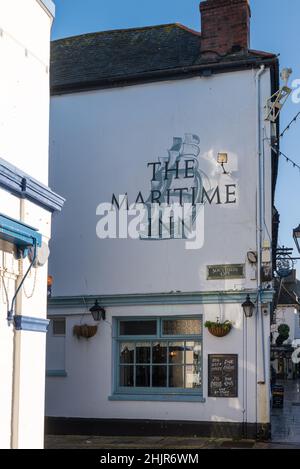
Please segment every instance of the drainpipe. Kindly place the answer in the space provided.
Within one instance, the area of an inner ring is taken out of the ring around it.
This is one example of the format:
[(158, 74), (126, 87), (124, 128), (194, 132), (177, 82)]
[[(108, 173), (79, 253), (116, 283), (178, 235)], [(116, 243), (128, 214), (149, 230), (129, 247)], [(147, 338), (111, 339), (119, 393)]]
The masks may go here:
[[(11, 449), (19, 449), (19, 415), (20, 397), (21, 399), (20, 390), (21, 362), (21, 332), (14, 330), (13, 349), (13, 366), (12, 389), (11, 427)], [(22, 279), (18, 278), (17, 288), (11, 303), (11, 306), (8, 312), (8, 322), (12, 324), (15, 311), (17, 308), (17, 314), (22, 314), (22, 299), (19, 294), (26, 278), (32, 268), (36, 258), (37, 247), (35, 243), (34, 248), (34, 253), (33, 258), (25, 274)], [(20, 199), (20, 221), (24, 222), (24, 200)], [(21, 259), (20, 262), (23, 264), (25, 260)]]
[(262, 253), (262, 249), (264, 226), (265, 213), (264, 200), (264, 188), (265, 184), (264, 177), (264, 160), (263, 162), (264, 153), (262, 147), (262, 136), (261, 113), (261, 77), (265, 70), (265, 65), (262, 65), (256, 75), (257, 105), (257, 144), (258, 166), (258, 171), (257, 212), (257, 240), (258, 256), (257, 289), (258, 293), (256, 321), (256, 335), (259, 324), (259, 319), (261, 322), (261, 332), (262, 354), (262, 375), (259, 380), (261, 383), (265, 383), (266, 371), (265, 354), (264, 329), (263, 318), (261, 308), (261, 296), (262, 288), (261, 275)]
[[(257, 167), (258, 175), (257, 198), (257, 253), (258, 257), (257, 268), (257, 309), (255, 319), (255, 330), (256, 376), (256, 422), (258, 422), (258, 384), (264, 384), (266, 379), (265, 347), (264, 344), (264, 332), (261, 302), (262, 283), (261, 276), (262, 254), (262, 249), (264, 226), (264, 183), (263, 164), (262, 137), (261, 106), (261, 78), (265, 70), (265, 66), (263, 64), (257, 73), (255, 78), (257, 97)], [(261, 356), (258, 356), (258, 344), (261, 339), (262, 351)], [(261, 320), (261, 336), (259, 340), (258, 329), (260, 325)], [(259, 366), (258, 360), (262, 360), (262, 366)]]

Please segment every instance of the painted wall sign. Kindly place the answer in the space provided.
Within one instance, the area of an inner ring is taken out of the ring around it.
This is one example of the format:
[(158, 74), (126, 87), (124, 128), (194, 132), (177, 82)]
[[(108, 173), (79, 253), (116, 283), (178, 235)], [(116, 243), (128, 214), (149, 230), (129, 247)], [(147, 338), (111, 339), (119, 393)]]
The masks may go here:
[(185, 134), (185, 138), (177, 137), (173, 137), (173, 144), (164, 157), (159, 157), (157, 161), (147, 163), (147, 167), (151, 176), (151, 186), (150, 193), (146, 194), (139, 190), (135, 198), (130, 201), (127, 194), (118, 195), (113, 192), (111, 202), (119, 210), (121, 205), (126, 205), (128, 210), (130, 204), (143, 204), (147, 206), (154, 204), (160, 205), (165, 204), (169, 205), (175, 203), (181, 206), (188, 202), (194, 206), (198, 204), (220, 205), (237, 204), (237, 188), (236, 184), (224, 184), (224, 187), (217, 186), (212, 185), (208, 176), (199, 166), (200, 144), (200, 139), (198, 135), (190, 134)]
[(112, 193), (110, 208), (107, 203), (100, 204), (96, 210), (96, 214), (101, 216), (96, 228), (97, 235), (100, 239), (113, 238), (127, 238), (145, 240), (180, 239), (190, 240), (186, 244), (187, 249), (200, 249), (204, 243), (204, 206), (217, 206), (237, 204), (237, 185), (232, 183), (226, 184), (227, 180), (213, 183), (204, 171), (200, 167), (200, 139), (198, 135), (192, 134), (185, 134), (184, 138), (174, 136), (172, 145), (165, 157), (159, 157), (157, 161), (147, 163), (147, 168), (151, 177), (150, 190), (145, 191), (139, 190), (135, 191), (128, 196), (128, 192), (121, 194)]
[(218, 355), (208, 355), (208, 397), (221, 398), (234, 398), (238, 397), (238, 355), (220, 354)]
[(245, 278), (245, 265), (243, 264), (226, 264), (222, 265), (208, 265), (207, 268), (207, 279), (210, 280), (233, 279), (240, 279)]

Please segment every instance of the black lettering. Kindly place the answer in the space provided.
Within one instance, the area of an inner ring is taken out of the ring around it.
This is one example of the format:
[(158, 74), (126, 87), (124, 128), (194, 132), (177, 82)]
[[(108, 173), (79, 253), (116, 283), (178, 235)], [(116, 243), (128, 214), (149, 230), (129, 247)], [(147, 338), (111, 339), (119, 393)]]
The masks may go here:
[(152, 191), (151, 192), (151, 203), (159, 202), (157, 203), (161, 204), (160, 203), (161, 192), (158, 190), (154, 190)]
[[(232, 204), (236, 203), (236, 185), (234, 184), (230, 184), (232, 185), (226, 185), (226, 200), (225, 204)], [(234, 191), (230, 192), (231, 187), (232, 188), (234, 188)], [(230, 197), (234, 197), (234, 200), (230, 200)]]
[(169, 164), (167, 161), (165, 164), (165, 178), (163, 179), (167, 180), (169, 172), (171, 172), (175, 171), (176, 174), (175, 179), (179, 179), (179, 161), (176, 161), (175, 168), (170, 168), (169, 170)]
[[(116, 205), (118, 210), (120, 210), (120, 205), (118, 200), (116, 199), (115, 194), (113, 194), (112, 199), (112, 205)], [(127, 210), (129, 209), (128, 198), (128, 196), (126, 192), (124, 196), (124, 197), (121, 203), (121, 208), (123, 204), (126, 200), (126, 206)]]
[(135, 203), (138, 204), (145, 204), (143, 197), (141, 192), (140, 191), (138, 195)]
[[(185, 178), (193, 178), (195, 177), (194, 166), (194, 160), (190, 159), (189, 160), (185, 160)], [(192, 171), (192, 174), (190, 175), (189, 176), (189, 171)], [(189, 163), (192, 163), (192, 166), (189, 166)]]
[(148, 163), (147, 166), (148, 167), (152, 166), (153, 168), (153, 172), (152, 181), (156, 181), (156, 167), (159, 166), (157, 167), (161, 166), (161, 163), (159, 162), (155, 162), (153, 163)]
[(217, 196), (217, 200), (216, 204), (221, 204), (220, 196), (219, 187), (217, 186), (211, 197), (211, 199), (209, 196), (204, 187), (202, 190), (202, 194), (201, 201), (202, 205), (204, 202), (205, 197), (209, 203), (209, 204), (213, 204), (212, 203), (214, 199), (216, 195)]
[(183, 192), (186, 191), (188, 192), (190, 190), (187, 188), (180, 188), (178, 189), (174, 189), (174, 192), (179, 192), (180, 194), (180, 203), (179, 201), (180, 205), (184, 204), (182, 203), (183, 197)]

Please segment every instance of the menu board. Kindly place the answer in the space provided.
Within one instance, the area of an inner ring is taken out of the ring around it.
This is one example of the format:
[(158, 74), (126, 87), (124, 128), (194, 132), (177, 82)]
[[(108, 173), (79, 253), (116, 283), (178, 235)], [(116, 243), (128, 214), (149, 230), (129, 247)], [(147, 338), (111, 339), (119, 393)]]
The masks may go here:
[(238, 397), (238, 355), (220, 354), (218, 355), (208, 355), (208, 397), (221, 398), (234, 398)]

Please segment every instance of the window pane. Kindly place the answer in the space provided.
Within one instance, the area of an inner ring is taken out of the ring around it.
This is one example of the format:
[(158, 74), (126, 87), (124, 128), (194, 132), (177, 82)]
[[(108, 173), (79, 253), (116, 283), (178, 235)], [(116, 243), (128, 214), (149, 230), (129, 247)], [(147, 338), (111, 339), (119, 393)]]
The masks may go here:
[(136, 386), (139, 387), (150, 387), (150, 366), (136, 366)]
[(120, 386), (129, 387), (133, 387), (134, 385), (134, 367), (132, 366), (121, 366), (120, 369)]
[(151, 345), (150, 343), (136, 343), (136, 363), (142, 363), (147, 364), (145, 363), (150, 363)]
[(152, 362), (155, 363), (167, 363), (167, 343), (161, 342), (163, 343), (159, 343), (155, 342), (157, 343), (153, 343), (152, 352)]
[(158, 366), (156, 365), (152, 367), (152, 387), (166, 387), (167, 385), (167, 366)]
[(197, 342), (186, 342), (185, 350), (186, 358), (185, 356), (186, 364), (192, 364), (197, 365), (202, 362), (201, 361), (201, 343)]
[(139, 321), (120, 321), (120, 335), (128, 335), (132, 336), (137, 335), (156, 335), (157, 331), (157, 324), (156, 320), (146, 321), (141, 320)]
[(169, 320), (163, 320), (163, 335), (197, 335), (201, 334), (201, 319), (171, 319)]
[(60, 318), (58, 319), (53, 319), (53, 335), (65, 335), (65, 318)]
[(169, 387), (184, 388), (184, 366), (169, 366)]
[(184, 362), (184, 350), (185, 350), (184, 346), (184, 342), (170, 342), (169, 345), (169, 363), (178, 364), (183, 364)]
[(197, 366), (191, 365), (187, 365), (185, 368), (185, 379), (186, 383), (185, 387), (190, 389), (197, 388), (201, 387), (201, 371), (199, 367)]
[(124, 364), (134, 363), (134, 343), (121, 343), (120, 346), (120, 363), (126, 363)]

